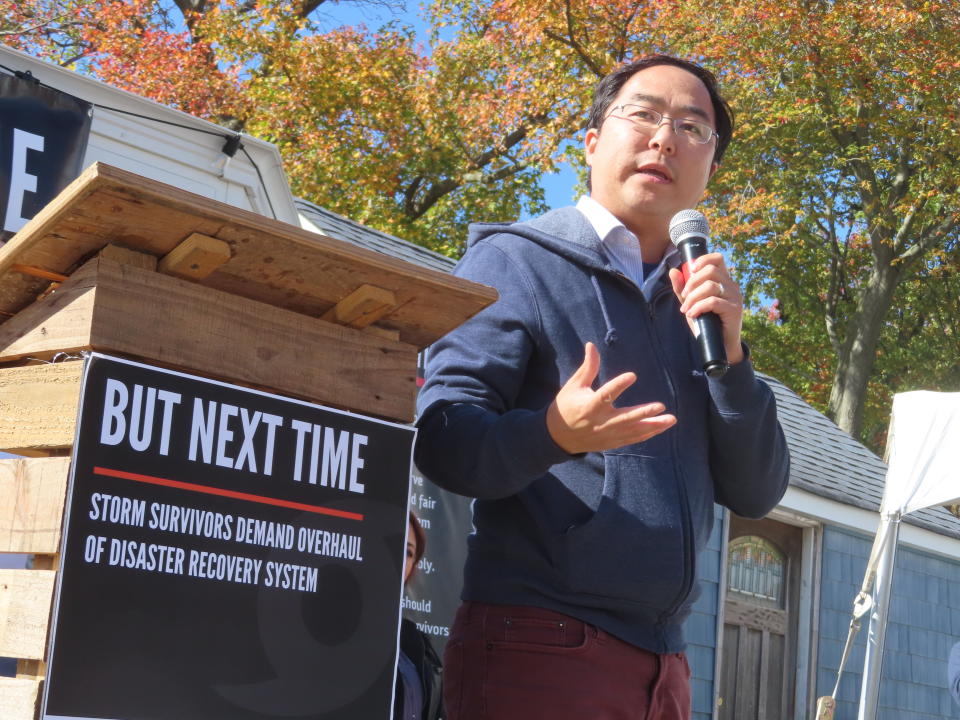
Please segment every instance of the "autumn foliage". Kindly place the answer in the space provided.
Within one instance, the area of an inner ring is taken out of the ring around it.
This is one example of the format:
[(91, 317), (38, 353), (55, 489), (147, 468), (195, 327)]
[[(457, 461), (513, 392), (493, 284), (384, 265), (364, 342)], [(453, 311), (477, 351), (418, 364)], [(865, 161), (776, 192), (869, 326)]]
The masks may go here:
[(891, 390), (916, 388), (957, 389), (960, 379), (955, 358), (960, 347), (956, 321), (960, 161), (960, 133), (956, 95), (960, 74), (955, 38), (960, 37), (960, 9), (954, 4), (887, 0), (883, 2), (815, 2), (794, 0), (737, 4), (707, 0), (689, 0), (663, 20), (682, 41), (682, 48), (717, 68), (734, 99), (740, 122), (737, 146), (713, 190), (714, 225), (729, 241), (756, 299), (776, 297), (782, 305), (777, 323), (754, 322), (764, 355), (760, 366), (788, 381), (850, 431), (882, 447)]
[(851, 432), (881, 446), (891, 391), (920, 387), (958, 389), (960, 338), (957, 328), (960, 143), (958, 124), (960, 5), (912, 0), (433, 0), (424, 11), (435, 33), (425, 49), (405, 27), (321, 29), (315, 17), (318, 0), (130, 0), (0, 0), (0, 28), (6, 42), (176, 107), (271, 140), (279, 146), (295, 192), (350, 217), (449, 254), (461, 252), (468, 221), (507, 220), (544, 209), (539, 180), (563, 158), (577, 164), (581, 130), (594, 83), (616, 65), (652, 51), (697, 58), (717, 72), (738, 116), (738, 131), (705, 205), (717, 239), (736, 262), (752, 308), (746, 323), (756, 366), (783, 379)]

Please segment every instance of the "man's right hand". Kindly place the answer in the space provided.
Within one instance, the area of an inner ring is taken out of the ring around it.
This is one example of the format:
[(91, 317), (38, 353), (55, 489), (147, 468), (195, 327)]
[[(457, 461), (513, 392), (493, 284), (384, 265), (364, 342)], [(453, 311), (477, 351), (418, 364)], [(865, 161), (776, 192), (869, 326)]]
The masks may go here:
[(636, 381), (636, 374), (631, 372), (621, 374), (594, 391), (592, 385), (599, 371), (600, 357), (594, 343), (585, 344), (585, 355), (583, 363), (560, 390), (547, 411), (547, 428), (554, 442), (569, 454), (609, 450), (644, 441), (672, 427), (676, 422), (676, 416), (664, 414), (665, 406), (658, 402), (623, 408), (614, 407), (614, 403), (624, 391)]

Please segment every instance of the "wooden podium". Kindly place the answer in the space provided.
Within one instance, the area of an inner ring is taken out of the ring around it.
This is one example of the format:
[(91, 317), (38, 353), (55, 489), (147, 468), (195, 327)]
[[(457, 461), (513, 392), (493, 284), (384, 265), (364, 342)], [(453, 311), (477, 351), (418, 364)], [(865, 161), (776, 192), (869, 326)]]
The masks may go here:
[(0, 250), (0, 449), (25, 457), (0, 461), (0, 552), (30, 554), (30, 570), (0, 570), (0, 657), (18, 658), (18, 678), (0, 678), (0, 716), (6, 720), (31, 720), (37, 716), (47, 653), (51, 608), (60, 550), (61, 528), (78, 404), (83, 351), (94, 350), (385, 419), (410, 423), (414, 415), (417, 352), (497, 299), (494, 290), (244, 211), (99, 163), (89, 168)]

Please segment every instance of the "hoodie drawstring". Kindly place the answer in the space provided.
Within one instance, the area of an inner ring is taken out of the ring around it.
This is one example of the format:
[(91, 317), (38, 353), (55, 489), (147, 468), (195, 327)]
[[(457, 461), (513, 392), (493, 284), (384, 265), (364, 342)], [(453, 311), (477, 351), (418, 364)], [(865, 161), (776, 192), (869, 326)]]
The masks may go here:
[(603, 297), (598, 279), (596, 274), (591, 274), (591, 280), (604, 320), (606, 327), (606, 332), (604, 341), (607, 346), (610, 346), (617, 342), (618, 338), (616, 330), (613, 326), (607, 309)]

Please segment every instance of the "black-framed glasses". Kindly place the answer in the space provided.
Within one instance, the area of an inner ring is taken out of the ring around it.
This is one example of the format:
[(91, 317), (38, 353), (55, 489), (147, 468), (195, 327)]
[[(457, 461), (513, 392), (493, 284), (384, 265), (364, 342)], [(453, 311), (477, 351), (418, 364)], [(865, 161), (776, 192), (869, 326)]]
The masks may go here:
[(630, 121), (639, 128), (647, 131), (654, 132), (666, 121), (670, 122), (676, 134), (685, 139), (698, 144), (706, 144), (716, 135), (716, 131), (707, 123), (687, 118), (670, 118), (655, 110), (636, 104), (621, 104), (613, 107), (608, 117), (620, 112), (616, 117)]

